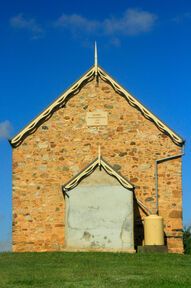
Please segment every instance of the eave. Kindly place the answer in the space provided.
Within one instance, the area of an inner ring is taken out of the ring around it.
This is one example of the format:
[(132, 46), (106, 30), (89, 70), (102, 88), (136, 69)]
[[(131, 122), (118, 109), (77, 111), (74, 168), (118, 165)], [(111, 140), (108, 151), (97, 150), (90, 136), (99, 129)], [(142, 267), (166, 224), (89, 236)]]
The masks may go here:
[(129, 92), (125, 89), (119, 84), (106, 72), (99, 66), (93, 66), (77, 81), (68, 89), (62, 94), (46, 109), (41, 113), (34, 119), (23, 129), (9, 141), (12, 147), (15, 148), (19, 146), (24, 140), (28, 135), (33, 134), (37, 130), (40, 125), (46, 121), (53, 115), (55, 111), (64, 107), (69, 99), (79, 93), (83, 86), (87, 83), (93, 81), (96, 77), (98, 81), (99, 78), (110, 85), (114, 90), (118, 94), (125, 98), (130, 105), (139, 111), (140, 111), (143, 116), (150, 121), (154, 123), (157, 128), (162, 132), (170, 137), (171, 139), (176, 145), (181, 146), (185, 143), (184, 139), (171, 129), (148, 109)]

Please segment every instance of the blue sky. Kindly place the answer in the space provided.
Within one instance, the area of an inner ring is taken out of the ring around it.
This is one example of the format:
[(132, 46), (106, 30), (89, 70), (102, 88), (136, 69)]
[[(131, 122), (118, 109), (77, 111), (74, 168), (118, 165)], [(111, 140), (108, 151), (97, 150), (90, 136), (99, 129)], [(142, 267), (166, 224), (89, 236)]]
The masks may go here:
[(121, 84), (130, 91), (153, 112), (186, 140), (186, 154), (183, 159), (183, 191), (184, 225), (191, 224), (190, 160), (191, 86), (191, 1), (175, 0), (161, 1), (157, 0), (133, 1), (124, 0), (112, 1), (83, 1), (35, 0), (31, 1), (21, 0), (17, 1), (6, 0), (0, 4), (0, 101), (0, 234), (0, 250), (9, 249), (11, 241), (11, 148), (6, 138), (14, 135), (28, 123), (63, 91), (82, 75), (93, 63), (93, 46), (96, 39), (98, 44), (98, 63)]

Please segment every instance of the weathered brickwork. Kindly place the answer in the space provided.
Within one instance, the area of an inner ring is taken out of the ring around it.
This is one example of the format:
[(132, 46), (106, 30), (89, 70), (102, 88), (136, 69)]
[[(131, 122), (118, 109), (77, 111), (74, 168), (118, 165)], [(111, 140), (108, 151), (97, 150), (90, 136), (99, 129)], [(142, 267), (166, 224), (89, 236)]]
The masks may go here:
[[(181, 153), (181, 148), (174, 144), (170, 138), (163, 133), (152, 123), (144, 118), (139, 111), (129, 105), (125, 99), (116, 93), (110, 85), (100, 80), (98, 85), (95, 80), (84, 86), (79, 93), (70, 99), (65, 107), (55, 112), (52, 117), (41, 125), (35, 133), (27, 137), (19, 147), (13, 149), (13, 251), (56, 251), (65, 249), (65, 204), (61, 186), (67, 182), (87, 165), (97, 157), (98, 145), (101, 145), (101, 152), (105, 160), (135, 185), (135, 196), (143, 202), (150, 210), (155, 211), (155, 183), (154, 170), (155, 160), (164, 157)], [(159, 184), (159, 215), (164, 216), (166, 241), (170, 252), (183, 253), (182, 236), (182, 199), (181, 176), (181, 157), (158, 164)], [(87, 127), (85, 119), (87, 111), (93, 111), (97, 109), (108, 112), (108, 125), (100, 127)], [(143, 236), (142, 218), (146, 215), (137, 205), (135, 200), (135, 245), (142, 244)]]

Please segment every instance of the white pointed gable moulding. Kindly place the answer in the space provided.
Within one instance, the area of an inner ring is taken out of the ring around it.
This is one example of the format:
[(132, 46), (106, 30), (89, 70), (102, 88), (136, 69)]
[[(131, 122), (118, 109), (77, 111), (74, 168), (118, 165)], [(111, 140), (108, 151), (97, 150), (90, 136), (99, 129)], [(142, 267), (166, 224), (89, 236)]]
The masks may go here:
[(147, 119), (154, 123), (157, 128), (162, 132), (169, 136), (174, 143), (179, 146), (183, 145), (185, 141), (176, 133), (171, 129), (163, 122), (151, 112), (139, 101), (131, 94), (119, 84), (106, 72), (98, 65), (97, 60), (97, 46), (95, 42), (94, 62), (94, 66), (91, 68), (76, 82), (67, 90), (62, 94), (50, 105), (48, 107), (15, 136), (9, 141), (14, 148), (19, 146), (24, 140), (27, 136), (35, 132), (41, 124), (48, 120), (52, 116), (55, 111), (64, 107), (69, 99), (79, 93), (83, 86), (87, 83), (99, 78), (110, 85), (114, 90), (118, 94), (125, 98), (130, 105), (140, 111), (143, 116)]
[(114, 170), (112, 166), (111, 166), (102, 158), (101, 153), (101, 148), (99, 144), (98, 149), (98, 155), (96, 159), (92, 162), (85, 168), (79, 173), (75, 176), (68, 182), (66, 184), (62, 186), (62, 190), (66, 192), (76, 187), (81, 181), (83, 179), (93, 173), (96, 168), (99, 167), (99, 169), (103, 168), (109, 175), (115, 177), (124, 188), (130, 189), (134, 189), (135, 186), (128, 180), (121, 176), (118, 172)]
[[(62, 186), (62, 190), (64, 197), (69, 197), (68, 192), (69, 191), (75, 188), (83, 179), (87, 177), (94, 172), (98, 166), (101, 171), (102, 167), (104, 169), (106, 173), (115, 178), (116, 178), (121, 185), (128, 190), (132, 190), (133, 192), (136, 187), (129, 180), (125, 178), (116, 171), (115, 171), (113, 167), (106, 162), (103, 158), (100, 153), (100, 149), (99, 147), (98, 157), (86, 167), (79, 173), (70, 180), (64, 185)], [(141, 201), (134, 195), (134, 199), (143, 210), (147, 216), (148, 215), (153, 214), (151, 210)]]
[(134, 189), (134, 185), (128, 180), (123, 177), (117, 172), (100, 156), (101, 157), (98, 156), (97, 158), (84, 169), (78, 174), (75, 176), (68, 182), (63, 186), (62, 187), (63, 191), (67, 191), (66, 192), (76, 187), (81, 181), (83, 179), (92, 174), (97, 167), (102, 168), (111, 176), (115, 177), (124, 188), (129, 189)]

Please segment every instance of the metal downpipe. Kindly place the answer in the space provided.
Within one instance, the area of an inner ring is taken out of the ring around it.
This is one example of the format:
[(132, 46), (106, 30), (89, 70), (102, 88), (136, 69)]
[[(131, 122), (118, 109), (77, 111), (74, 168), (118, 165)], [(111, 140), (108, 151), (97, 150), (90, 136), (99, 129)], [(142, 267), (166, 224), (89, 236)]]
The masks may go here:
[(159, 164), (166, 161), (174, 159), (181, 157), (185, 155), (184, 150), (184, 144), (182, 147), (182, 152), (183, 153), (174, 155), (159, 159), (155, 160), (155, 187), (156, 203), (156, 215), (158, 215), (159, 208), (158, 201), (158, 164)]

